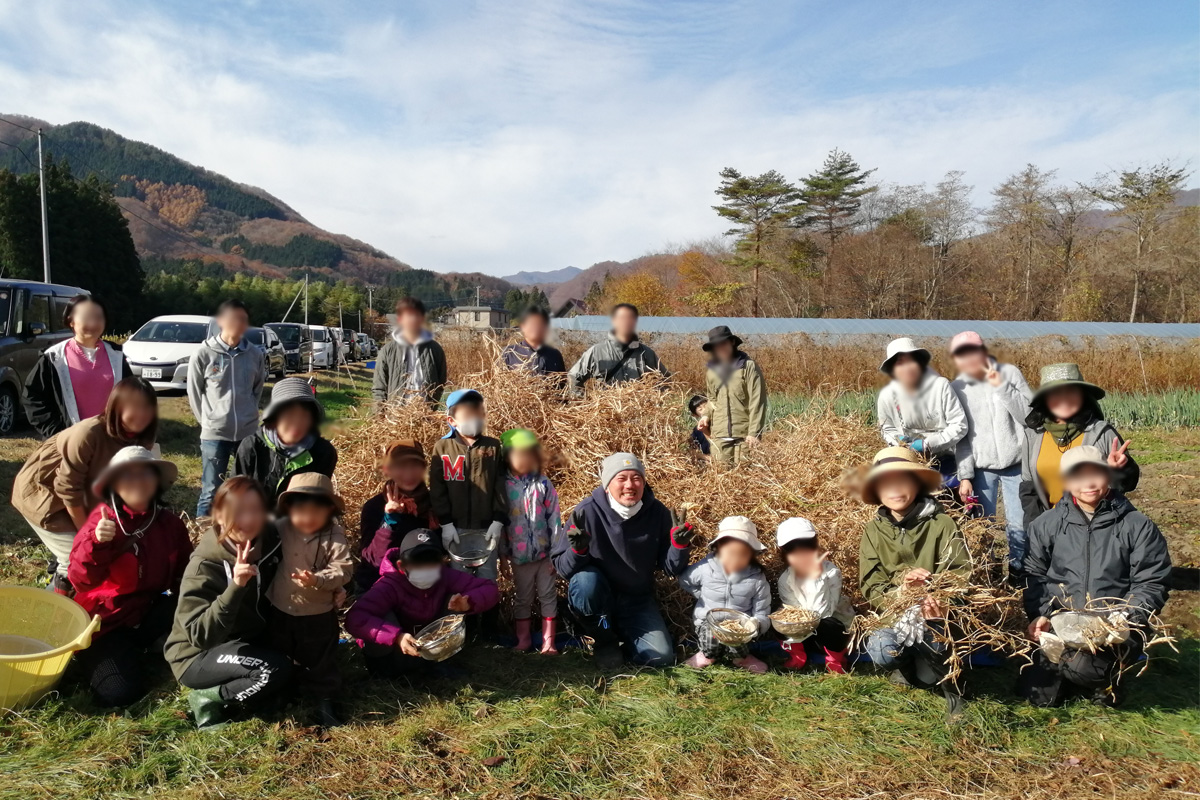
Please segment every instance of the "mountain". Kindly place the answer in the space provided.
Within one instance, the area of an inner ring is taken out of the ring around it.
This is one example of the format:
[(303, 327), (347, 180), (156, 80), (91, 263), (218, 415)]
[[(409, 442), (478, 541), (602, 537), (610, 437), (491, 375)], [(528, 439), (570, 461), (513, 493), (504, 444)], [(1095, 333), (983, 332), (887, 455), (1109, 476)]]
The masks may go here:
[(473, 299), (476, 285), (481, 287), (481, 301), (501, 307), (512, 285), (502, 279), (476, 273), (443, 275), (415, 268), (359, 240), (316, 227), (285, 202), (265, 191), (187, 162), (155, 146), (130, 139), (86, 121), (55, 125), (32, 117), (0, 114), (0, 143), (0, 167), (22, 175), (35, 170), (36, 135), (27, 129), (43, 128), (46, 157), (69, 163), (76, 178), (95, 177), (110, 187), (126, 219), (141, 259), (194, 259), (220, 264), (231, 271), (256, 273), (269, 278), (295, 278), (307, 273), (326, 280), (343, 280), (405, 288), (429, 302), (453, 303), (468, 286)]
[(529, 286), (548, 287), (563, 283), (580, 274), (583, 270), (573, 266), (569, 266), (557, 270), (545, 271), (524, 271), (511, 275), (503, 276), (502, 280), (520, 286)]
[[(636, 272), (646, 272), (657, 276), (668, 286), (672, 286), (679, 282), (678, 270), (679, 256), (675, 254), (649, 254), (625, 262), (605, 261), (596, 263), (567, 280), (551, 287), (548, 292), (551, 308), (557, 308), (571, 299), (583, 299), (588, 293), (593, 283), (603, 284), (606, 274), (615, 277)], [(594, 310), (590, 313), (603, 313), (603, 310)]]

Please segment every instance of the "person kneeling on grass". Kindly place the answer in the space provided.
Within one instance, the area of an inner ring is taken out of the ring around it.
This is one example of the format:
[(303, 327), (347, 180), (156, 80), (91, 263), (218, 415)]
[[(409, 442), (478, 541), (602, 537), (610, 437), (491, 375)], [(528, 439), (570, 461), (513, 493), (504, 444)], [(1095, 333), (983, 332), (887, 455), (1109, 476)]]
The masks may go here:
[[(860, 545), (860, 590), (875, 610), (886, 611), (901, 584), (911, 589), (927, 584), (933, 575), (950, 571), (968, 578), (971, 566), (965, 543), (956, 523), (931, 495), (939, 490), (943, 479), (938, 471), (925, 466), (909, 447), (888, 447), (876, 454), (862, 494), (864, 502), (879, 505), (878, 513), (865, 526)], [(940, 685), (947, 702), (947, 715), (953, 717), (961, 711), (963, 699), (952, 681), (944, 680), (948, 672), (945, 663), (945, 644), (936, 640), (932, 626), (944, 625), (945, 610), (936, 598), (928, 596), (904, 613), (894, 626), (877, 630), (869, 638), (865, 647), (873, 663), (882, 669), (895, 668), (892, 679), (897, 684), (932, 688)]]
[(562, 529), (553, 543), (551, 555), (556, 571), (568, 581), (568, 606), (586, 635), (593, 639), (596, 665), (605, 672), (623, 665), (622, 641), (628, 646), (635, 664), (667, 667), (675, 662), (674, 646), (655, 596), (655, 571), (660, 569), (670, 576), (677, 576), (687, 567), (694, 530), (689, 524), (673, 525), (673, 514), (656, 498), (645, 480), (645, 466), (633, 453), (615, 453), (601, 462), (601, 485), (572, 512), (568, 526)]
[(777, 545), (787, 566), (778, 578), (778, 589), (782, 605), (813, 612), (820, 620), (814, 632), (802, 640), (787, 639), (782, 646), (789, 657), (782, 666), (786, 669), (802, 669), (808, 661), (807, 645), (821, 648), (824, 653), (826, 670), (840, 674), (846, 673), (849, 630), (854, 620), (854, 609), (842, 590), (843, 581), (841, 571), (819, 547), (816, 529), (809, 520), (795, 516), (781, 523), (777, 530)]
[(291, 659), (265, 645), (269, 612), (266, 594), (280, 562), (280, 545), (275, 527), (268, 521), (265, 495), (260, 485), (250, 477), (238, 476), (223, 482), (213, 499), (212, 528), (203, 534), (184, 571), (174, 623), (163, 651), (179, 683), (192, 690), (187, 697), (199, 730), (214, 730), (226, 724), (230, 707), (246, 707), (270, 698), (287, 686), (291, 671)]
[(747, 645), (729, 646), (716, 640), (705, 622), (708, 612), (717, 608), (730, 608), (753, 617), (758, 626), (758, 636), (770, 629), (769, 617), (771, 602), (770, 584), (755, 556), (765, 548), (758, 539), (756, 525), (743, 515), (724, 518), (719, 524), (717, 535), (710, 545), (710, 553), (707, 558), (687, 568), (679, 579), (680, 587), (696, 599), (692, 615), (699, 642), (699, 651), (686, 661), (687, 666), (700, 669), (711, 665), (724, 655), (730, 655), (733, 665), (757, 674), (765, 673), (768, 665), (749, 653)]
[(89, 613), (101, 616), (102, 625), (93, 638), (91, 646), (76, 655), (74, 667), (85, 674), (98, 705), (124, 707), (143, 697), (147, 690), (147, 666), (162, 657), (162, 639), (170, 629), (181, 579), (192, 548), (186, 528), (180, 518), (162, 503), (162, 495), (178, 477), (175, 464), (157, 458), (144, 447), (133, 446), (120, 449), (94, 483), (91, 491), (101, 499), (77, 534), (71, 551), (69, 577), (76, 591), (74, 600)]
[(296, 475), (279, 498), (277, 527), (282, 555), (278, 574), (267, 590), (271, 604), (268, 643), (272, 648), (290, 657), (299, 668), (298, 687), (305, 698), (316, 701), (316, 722), (325, 728), (341, 724), (332, 703), (341, 691), (341, 679), (336, 662), (339, 627), (336, 608), (352, 575), (353, 562), (344, 530), (337, 520), (344, 511), (344, 500), (334, 492), (331, 478), (315, 473)]
[(1034, 704), (1042, 706), (1060, 705), (1071, 694), (1090, 695), (1095, 702), (1115, 706), (1122, 698), (1121, 672), (1139, 659), (1144, 642), (1143, 629), (1152, 613), (1159, 613), (1167, 601), (1171, 562), (1165, 539), (1155, 524), (1115, 489), (1118, 480), (1111, 462), (1098, 447), (1085, 445), (1069, 449), (1061, 458), (1060, 473), (1065, 491), (1059, 503), (1032, 523), (1029, 529), (1029, 550), (1023, 562), (1028, 578), (1024, 596), (1029, 638), (1040, 645), (1042, 634), (1051, 631), (1051, 616), (1062, 611), (1092, 609), (1099, 604), (1110, 605), (1126, 617), (1130, 635), (1125, 642), (1093, 650), (1067, 648), (1056, 664), (1040, 649), (1035, 652), (1033, 663), (1022, 671), (1020, 692)]
[(418, 674), (432, 664), (420, 658), (415, 637), (421, 628), (447, 614), (479, 614), (494, 608), (499, 601), (499, 592), (495, 582), (450, 567), (446, 562), (446, 554), (437, 543), (438, 535), (427, 529), (416, 529), (405, 535), (400, 547), (388, 552), (381, 565), (381, 577), (352, 607), (346, 617), (346, 629), (361, 641), (368, 670), (373, 676), (390, 678)]

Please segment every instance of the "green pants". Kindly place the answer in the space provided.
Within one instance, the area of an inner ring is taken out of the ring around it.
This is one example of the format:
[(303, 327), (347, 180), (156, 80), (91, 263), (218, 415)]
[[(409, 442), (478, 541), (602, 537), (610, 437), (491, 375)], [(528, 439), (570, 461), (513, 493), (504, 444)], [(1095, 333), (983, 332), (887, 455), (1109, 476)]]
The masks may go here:
[(712, 455), (715, 461), (730, 463), (738, 463), (742, 458), (746, 449), (745, 440), (741, 438), (731, 440), (715, 439), (711, 440), (711, 449)]

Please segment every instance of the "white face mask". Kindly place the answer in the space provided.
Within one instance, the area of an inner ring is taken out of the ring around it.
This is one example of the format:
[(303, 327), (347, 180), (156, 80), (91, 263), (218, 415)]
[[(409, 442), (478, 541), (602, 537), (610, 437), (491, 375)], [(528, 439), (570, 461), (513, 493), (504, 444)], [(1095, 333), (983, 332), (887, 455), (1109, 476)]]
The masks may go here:
[(428, 589), (439, 581), (441, 573), (441, 566), (429, 566), (427, 567), (419, 567), (408, 570), (406, 574), (411, 584), (418, 589)]
[(634, 506), (625, 506), (608, 494), (609, 506), (623, 519), (629, 519), (636, 515), (641, 509), (643, 505), (643, 501), (639, 500)]
[(456, 423), (456, 428), (463, 436), (472, 437), (477, 437), (483, 432), (484, 426), (484, 419), (477, 417), (473, 418), (465, 419), (460, 423)]

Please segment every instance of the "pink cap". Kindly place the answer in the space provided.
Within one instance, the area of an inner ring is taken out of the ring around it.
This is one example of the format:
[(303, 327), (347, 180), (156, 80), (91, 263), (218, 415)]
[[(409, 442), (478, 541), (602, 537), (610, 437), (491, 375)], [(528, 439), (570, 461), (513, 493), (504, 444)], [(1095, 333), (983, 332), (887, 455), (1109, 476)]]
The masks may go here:
[(951, 340), (949, 348), (951, 355), (957, 352), (961, 349), (969, 347), (984, 348), (985, 346), (983, 339), (979, 334), (973, 331), (966, 331), (956, 334)]

